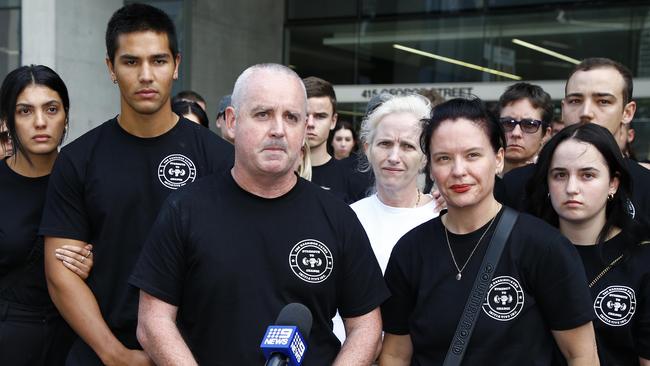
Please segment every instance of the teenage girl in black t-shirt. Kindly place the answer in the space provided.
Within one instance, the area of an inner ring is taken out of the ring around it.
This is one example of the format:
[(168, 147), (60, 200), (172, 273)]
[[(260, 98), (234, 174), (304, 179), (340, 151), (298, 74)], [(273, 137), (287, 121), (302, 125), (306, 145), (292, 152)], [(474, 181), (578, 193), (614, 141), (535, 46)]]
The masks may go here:
[(650, 365), (650, 243), (650, 231), (646, 225), (632, 219), (628, 210), (628, 198), (632, 196), (630, 175), (614, 138), (608, 130), (595, 124), (577, 124), (565, 128), (549, 141), (540, 154), (535, 173), (527, 185), (531, 196), (531, 210), (546, 221), (559, 227), (560, 231), (571, 240), (578, 250), (587, 274), (593, 299), (593, 308), (597, 318), (594, 322), (601, 365)]
[[(43, 266), (43, 240), (37, 234), (43, 208), (48, 180), (68, 123), (69, 98), (65, 84), (55, 72), (46, 66), (22, 66), (7, 75), (0, 89), (0, 119), (5, 122), (14, 150), (12, 156), (0, 161), (0, 198), (3, 208), (0, 212), (0, 356), (4, 365), (62, 365), (74, 335), (57, 312), (48, 295)], [(61, 248), (60, 258), (68, 268), (85, 278), (93, 262), (89, 246), (78, 250)]]

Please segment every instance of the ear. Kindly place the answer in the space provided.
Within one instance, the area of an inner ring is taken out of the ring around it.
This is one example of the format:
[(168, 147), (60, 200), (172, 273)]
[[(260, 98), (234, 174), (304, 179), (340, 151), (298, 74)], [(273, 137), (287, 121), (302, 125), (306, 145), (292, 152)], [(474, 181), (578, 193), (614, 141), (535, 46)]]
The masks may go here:
[(363, 148), (364, 152), (366, 155), (367, 157), (369, 154), (369, 145), (366, 141), (363, 145)]
[(338, 114), (336, 113), (334, 113), (331, 119), (330, 131), (331, 129), (332, 131), (335, 127), (338, 119)]
[(544, 145), (552, 136), (552, 129), (551, 127), (547, 127), (543, 136), (541, 140), (540, 147)]
[(176, 80), (178, 79), (178, 74), (179, 66), (181, 62), (181, 55), (179, 52), (176, 56), (175, 61), (175, 66), (173, 75), (173, 79)]
[(624, 106), (623, 113), (622, 123), (626, 124), (631, 122), (634, 117), (636, 110), (637, 106), (635, 101), (631, 101)]
[(114, 70), (114, 66), (112, 62), (109, 58), (110, 57), (106, 56), (105, 61), (108, 70), (112, 81), (116, 80), (116, 76)]
[(225, 125), (228, 130), (235, 131), (236, 125), (237, 124), (236, 117), (236, 113), (235, 109), (231, 106), (230, 106), (226, 108), (225, 113)]
[(502, 147), (497, 151), (496, 156), (496, 174), (500, 174), (503, 170), (504, 166), (504, 161), (505, 151)]
[(609, 188), (609, 194), (614, 194), (617, 192), (620, 182), (620, 181), (618, 176), (614, 176), (610, 181)]

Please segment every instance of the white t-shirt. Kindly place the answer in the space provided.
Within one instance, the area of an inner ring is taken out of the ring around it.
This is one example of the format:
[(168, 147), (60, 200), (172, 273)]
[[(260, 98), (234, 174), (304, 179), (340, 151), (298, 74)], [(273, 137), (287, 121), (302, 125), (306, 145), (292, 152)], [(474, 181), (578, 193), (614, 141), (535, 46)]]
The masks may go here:
[[(383, 273), (384, 273), (393, 248), (399, 239), (409, 231), (417, 226), (438, 216), (435, 210), (436, 205), (435, 200), (416, 208), (401, 208), (388, 206), (381, 202), (375, 194), (351, 204), (352, 207), (365, 230)], [(345, 338), (345, 330), (341, 317), (337, 314), (333, 320), (335, 334), (343, 344)]]

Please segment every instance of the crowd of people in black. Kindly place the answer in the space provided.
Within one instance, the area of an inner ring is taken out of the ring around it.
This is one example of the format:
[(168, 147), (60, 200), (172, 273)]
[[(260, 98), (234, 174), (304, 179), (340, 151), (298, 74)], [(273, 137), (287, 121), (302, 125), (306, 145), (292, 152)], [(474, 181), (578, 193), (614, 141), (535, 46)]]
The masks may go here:
[(314, 320), (303, 364), (307, 365), (650, 365), (650, 170), (633, 159), (631, 126), (636, 110), (631, 73), (625, 66), (606, 58), (585, 58), (567, 77), (561, 115), (554, 118), (551, 97), (539, 86), (523, 82), (507, 87), (493, 111), (477, 97), (446, 100), (417, 94), (377, 96), (371, 100), (359, 129), (338, 117), (334, 87), (319, 77), (300, 78), (292, 69), (278, 64), (256, 64), (245, 69), (219, 104), (216, 123), (222, 137), (210, 131), (203, 97), (191, 91), (170, 95), (181, 61), (173, 22), (163, 11), (148, 5), (129, 4), (116, 11), (106, 25), (107, 71), (120, 93), (120, 113), (60, 149), (70, 122), (70, 99), (64, 82), (55, 71), (44, 65), (22, 66), (8, 73), (0, 88), (0, 140), (5, 156), (0, 166), (0, 340), (0, 357), (5, 365), (256, 365), (265, 362), (259, 344), (265, 329), (287, 303), (301, 303), (310, 310)]

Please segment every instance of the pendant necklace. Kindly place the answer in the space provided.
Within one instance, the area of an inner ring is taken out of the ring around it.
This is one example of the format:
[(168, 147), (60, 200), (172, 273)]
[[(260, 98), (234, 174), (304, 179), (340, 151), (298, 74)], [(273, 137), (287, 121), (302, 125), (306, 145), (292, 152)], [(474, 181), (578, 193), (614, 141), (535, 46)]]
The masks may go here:
[(445, 232), (446, 241), (450, 252), (453, 263), (458, 273), (455, 277), (458, 282), (462, 277), (462, 272), (465, 268), (469, 262), (482, 240), (492, 225), (495, 219), (498, 214), (491, 219), (490, 223), (477, 242), (471, 252), (468, 258), (465, 262), (462, 267), (459, 268), (452, 249), (448, 236), (448, 232), (446, 227), (443, 223), (443, 225)]

